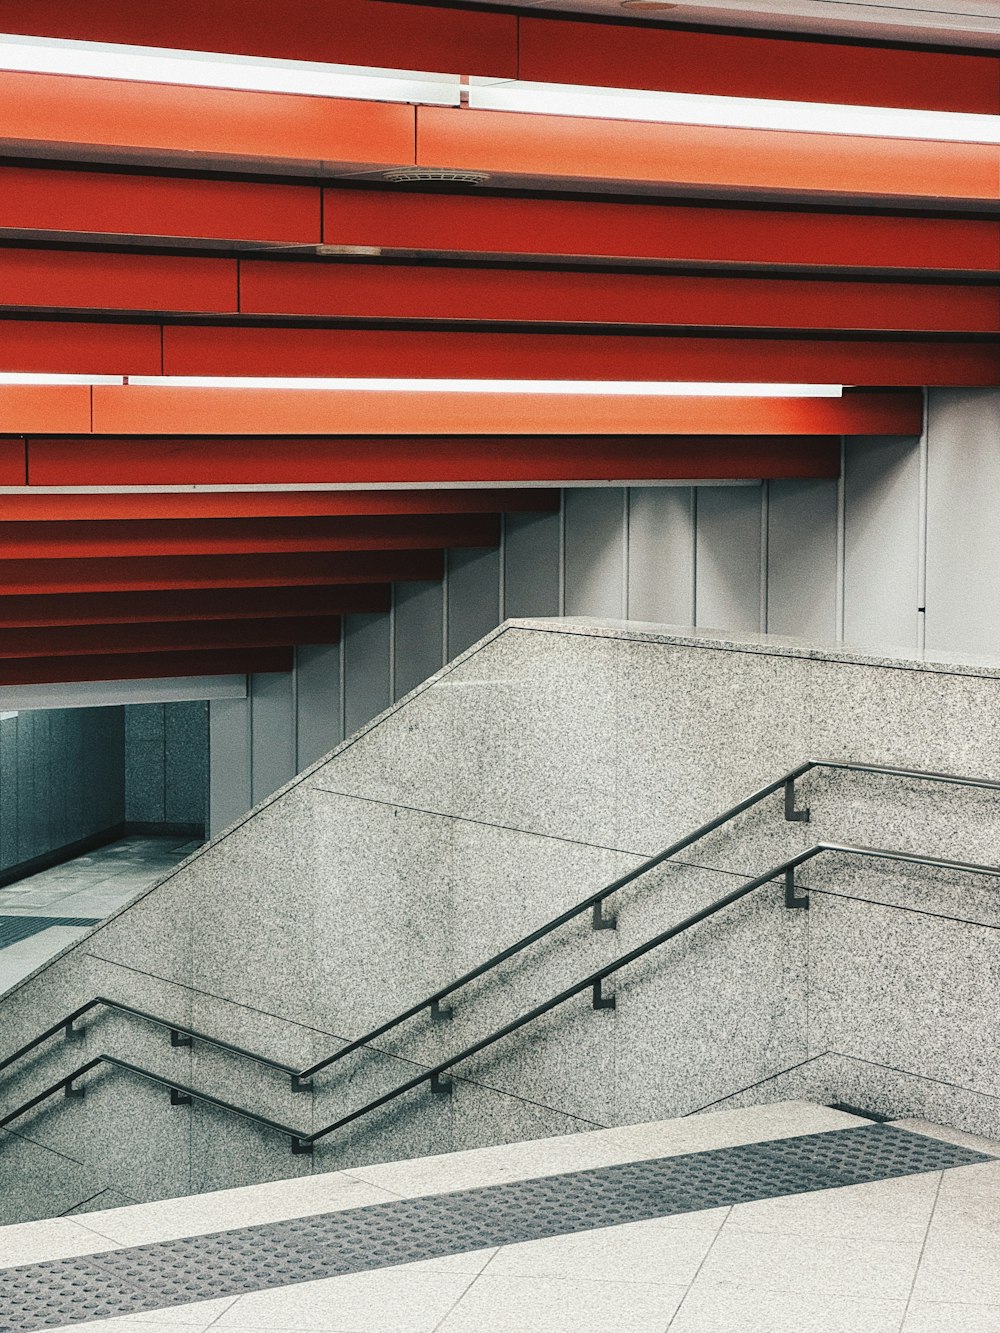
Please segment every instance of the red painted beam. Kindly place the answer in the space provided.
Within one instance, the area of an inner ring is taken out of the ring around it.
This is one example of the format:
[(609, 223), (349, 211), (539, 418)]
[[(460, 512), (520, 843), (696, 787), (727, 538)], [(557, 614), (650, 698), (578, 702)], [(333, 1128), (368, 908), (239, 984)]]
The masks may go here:
[(0, 437), (0, 486), (19, 486), (27, 483), (27, 445), (25, 439), (19, 435), (12, 437)]
[(45, 156), (63, 159), (145, 163), (206, 168), (240, 164), (258, 174), (294, 166), (326, 171), (335, 164), (373, 167), (413, 163), (415, 108), (404, 104), (62, 76), (0, 71), (0, 100), (6, 109), (0, 128), (0, 145), (5, 156)]
[(113, 234), (316, 244), (321, 240), (321, 198), (318, 186), (130, 174), (36, 167), (0, 166), (0, 228), (105, 235)]
[[(300, 516), (323, 517), (362, 515), (443, 515), (510, 512), (549, 512), (559, 509), (558, 491), (536, 488), (489, 489), (224, 492), (154, 492), (115, 494), (6, 494), (0, 501), (0, 525), (10, 522), (63, 522), (75, 520), (254, 519)], [(122, 481), (121, 466), (156, 467), (156, 461), (176, 465), (170, 476), (188, 483), (206, 449), (210, 457), (214, 442), (195, 450), (187, 441), (167, 440), (106, 441), (105, 440), (36, 440), (32, 447), (39, 456), (39, 476), (63, 476), (53, 458), (63, 459), (75, 481), (31, 480), (38, 485), (146, 484)], [(298, 457), (301, 451), (295, 443), (271, 441), (279, 465), (286, 450)], [(18, 441), (22, 456), (20, 481), (24, 481), (24, 441)], [(112, 462), (106, 448), (121, 446)], [(4, 532), (0, 526), (0, 550)]]
[(363, 0), (338, 0), (335, 8), (320, 0), (300, 0), (294, 5), (254, 6), (251, 20), (241, 0), (217, 0), (209, 7), (192, 0), (177, 0), (170, 5), (132, 9), (113, 0), (92, 0), (84, 7), (67, 5), (64, 0), (21, 0), (3, 20), (6, 31), (105, 42), (187, 48), (273, 57), (414, 68), (615, 86), (661, 88), (739, 96), (815, 100), (989, 112), (998, 110), (996, 62), (990, 53), (965, 54), (879, 47), (828, 39), (690, 31), (651, 24), (588, 23), (558, 15), (532, 16)]
[(5, 631), (0, 642), (0, 660), (89, 656), (96, 655), (203, 651), (292, 646), (296, 644), (331, 644), (339, 642), (341, 626), (339, 616), (329, 617), (150, 623), (130, 623), (65, 627), (33, 627)]
[(182, 48), (278, 58), (515, 77), (517, 61), (517, 16), (447, 9), (441, 12), (367, 0), (296, 0), (295, 4), (255, 4), (249, 9), (244, 0), (214, 0), (208, 7), (198, 0), (172, 0), (172, 4), (132, 10), (110, 0), (90, 0), (86, 6), (67, 6), (64, 0), (20, 0), (16, 8), (4, 16), (5, 31), (103, 42)]
[(192, 677), (291, 671), (295, 652), (289, 647), (258, 649), (240, 649), (107, 655), (0, 660), (0, 685), (46, 684), (101, 680), (123, 680)]
[(371, 613), (389, 610), (392, 592), (388, 584), (229, 588), (48, 595), (25, 595), (5, 598), (0, 606), (0, 629), (8, 630), (50, 626), (89, 626), (188, 621), (334, 617), (350, 613)]
[[(152, 375), (161, 374), (161, 330), (159, 325), (142, 323), (126, 324), (0, 319), (0, 371), (75, 374)], [(10, 389), (0, 388), (0, 394), (12, 393)], [(0, 422), (7, 426), (7, 417), (0, 417)], [(87, 395), (84, 387), (76, 392)]]
[[(1000, 332), (1000, 295), (995, 285), (962, 285), (668, 275), (364, 264), (243, 262), (240, 266), (240, 308), (243, 313), (344, 318), (533, 322), (670, 326), (990, 333)], [(60, 302), (57, 275), (40, 285)], [(19, 302), (33, 290), (30, 280), (15, 290)], [(0, 251), (0, 283), (6, 264)], [(92, 295), (97, 301), (101, 290), (95, 282)]]
[[(92, 391), (92, 428), (95, 434), (122, 435), (344, 434), (355, 435), (697, 435), (920, 434), (923, 400), (919, 393), (858, 391), (839, 399), (621, 396), (554, 394), (533, 395), (411, 392), (289, 391), (129, 387), (96, 386)], [(715, 366), (720, 378), (745, 370), (744, 364), (720, 359)], [(810, 367), (821, 380), (830, 372), (824, 362), (817, 361)]]
[(125, 558), (167, 556), (350, 551), (407, 551), (453, 547), (485, 547), (499, 542), (499, 516), (491, 515), (380, 516), (351, 515), (332, 518), (119, 521), (114, 523), (86, 521), (54, 523), (8, 522), (0, 529), (0, 560)]
[[(215, 438), (55, 438), (30, 440), (31, 481), (38, 486), (316, 483), (361, 484), (452, 482), (561, 482), (606, 480), (733, 479), (828, 477), (839, 473), (839, 434), (822, 436), (642, 436), (460, 437), (323, 439)], [(888, 433), (920, 434), (920, 399), (915, 395), (902, 405), (904, 413), (847, 433), (869, 433), (875, 424)], [(553, 504), (552, 492), (527, 488), (514, 493), (525, 498), (514, 504), (492, 489), (481, 492), (498, 509), (516, 509), (544, 498), (545, 509)], [(393, 492), (336, 492), (334, 503), (356, 499), (363, 507)], [(140, 497), (86, 496), (79, 502), (106, 505), (118, 500), (137, 504)], [(253, 506), (270, 498), (264, 492), (226, 497)], [(170, 504), (181, 497), (172, 495), (140, 498)], [(37, 503), (61, 503), (72, 497), (38, 497)], [(26, 511), (11, 508), (11, 517), (26, 516)], [(59, 507), (53, 513), (64, 519), (71, 515)], [(416, 491), (403, 493), (420, 497), (434, 492)], [(34, 496), (7, 499), (35, 502)], [(459, 490), (442, 494), (469, 495)]]
[[(575, 379), (821, 383), (890, 386), (934, 385), (983, 386), (1000, 383), (1000, 366), (994, 345), (957, 342), (786, 338), (669, 336), (577, 333), (518, 333), (352, 329), (274, 328), (169, 325), (163, 329), (163, 362), (166, 375), (354, 376), (379, 378), (388, 371), (401, 376), (452, 378)], [(342, 426), (338, 434), (366, 428)], [(73, 325), (65, 336), (71, 343)], [(0, 348), (5, 338), (0, 324)]]
[(384, 552), (379, 551), (198, 557), (147, 557), (124, 560), (114, 558), (66, 560), (0, 560), (0, 594), (4, 596), (194, 589), (303, 586), (439, 580), (443, 574), (442, 551)]
[(799, 37), (686, 31), (663, 26), (588, 22), (547, 15), (521, 17), (519, 37), (519, 77), (526, 80), (773, 99), (996, 113), (1000, 110), (1000, 62), (992, 52), (967, 53), (885, 47)]
[[(909, 386), (918, 384), (987, 387), (1000, 379), (994, 345), (926, 340), (671, 336), (576, 333), (486, 332), (166, 325), (162, 330), (156, 325), (0, 320), (0, 368), (12, 371), (138, 375), (384, 376), (387, 366), (401, 376), (452, 378), (522, 378), (805, 382)], [(168, 411), (167, 390), (130, 388), (125, 400), (120, 389), (101, 387), (94, 392), (94, 430), (117, 434), (122, 428), (106, 410), (113, 403), (139, 407), (151, 391)], [(344, 409), (328, 395), (327, 402), (343, 420), (336, 433), (362, 433), (373, 428), (367, 396), (354, 393)], [(232, 418), (224, 433), (243, 431), (248, 394), (226, 398), (221, 419)], [(385, 420), (403, 419), (390, 429), (405, 431), (411, 406), (403, 394), (393, 394), (394, 405), (386, 402)], [(67, 426), (25, 424), (27, 416), (0, 417), (7, 430), (62, 432)], [(281, 405), (282, 419), (293, 403), (268, 390), (270, 407)], [(304, 409), (312, 396), (294, 392)], [(286, 428), (270, 425), (267, 433), (283, 433)], [(329, 429), (328, 419), (311, 431)], [(260, 420), (274, 419), (265, 408)]]
[(482, 171), (520, 181), (552, 181), (579, 188), (581, 182), (637, 182), (672, 191), (735, 193), (740, 197), (786, 196), (808, 201), (909, 202), (994, 205), (1000, 191), (1000, 162), (995, 145), (878, 138), (869, 136), (698, 126), (423, 106), (417, 108), (417, 166)]
[[(650, 259), (672, 262), (867, 268), (953, 270), (996, 274), (1000, 269), (1000, 228), (994, 220), (798, 211), (657, 202), (544, 199), (332, 187), (324, 191), (324, 239), (328, 244), (452, 252)], [(7, 205), (0, 195), (0, 211)]]
[(236, 259), (15, 248), (0, 250), (0, 306), (76, 309), (235, 313), (240, 309)]
[(284, 263), (113, 253), (0, 248), (0, 308), (234, 313), (352, 319), (448, 320), (795, 329), (1000, 333), (1000, 299), (995, 285), (954, 285), (919, 283), (669, 275), (314, 262)]

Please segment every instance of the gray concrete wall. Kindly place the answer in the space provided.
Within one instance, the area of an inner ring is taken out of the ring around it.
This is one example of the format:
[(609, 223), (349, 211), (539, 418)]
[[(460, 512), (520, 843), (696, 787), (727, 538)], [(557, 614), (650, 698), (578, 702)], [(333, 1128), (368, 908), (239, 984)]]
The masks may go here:
[(299, 649), (296, 671), (255, 687), (247, 700), (213, 703), (213, 832), (219, 830), (454, 657), (506, 617), (588, 615), (735, 630), (752, 630), (907, 651), (1000, 652), (1000, 529), (995, 512), (1000, 486), (1000, 393), (994, 390), (931, 390), (924, 439), (845, 439), (841, 480), (778, 481), (752, 486), (597, 487), (564, 491), (561, 513), (507, 516), (499, 550), (452, 554), (443, 584), (397, 585), (390, 613), (347, 617), (340, 647)]
[(209, 764), (208, 741), (208, 704), (204, 701), (128, 705), (124, 708), (125, 782), (125, 816), (129, 823), (207, 826)]
[(0, 722), (0, 873), (120, 825), (124, 817), (123, 756), (123, 709), (117, 708), (23, 711)]
[[(998, 674), (793, 653), (774, 642), (731, 644), (562, 621), (504, 628), (201, 852), (159, 886), (3, 1000), (0, 1044), (7, 1048), (99, 993), (298, 1065), (322, 1057), (445, 983), (810, 754), (1000, 777), (1000, 681)], [(996, 996), (998, 923), (985, 913), (996, 887), (814, 862), (806, 881), (814, 888), (811, 912), (787, 912), (774, 885), (618, 978), (616, 1010), (595, 1013), (586, 994), (463, 1067), (449, 1099), (420, 1091), (317, 1146), (315, 1157), (291, 1157), (286, 1139), (203, 1105), (171, 1107), (163, 1088), (112, 1071), (91, 1080), (84, 1103), (57, 1100), (4, 1143), (0, 1172), (9, 1215), (166, 1196), (371, 1161), (687, 1113), (731, 1099), (786, 1095), (785, 1085), (855, 1103), (892, 1099), (905, 1076), (909, 1110), (925, 1105), (941, 1121), (977, 1128), (1000, 1136)], [(1, 1085), (6, 1107), (104, 1050), (306, 1130), (325, 1124), (434, 1063), (789, 854), (823, 837), (901, 843), (943, 856), (997, 863), (997, 801), (993, 795), (819, 773), (802, 783), (812, 822), (787, 824), (775, 798), (620, 894), (617, 931), (593, 932), (586, 917), (458, 995), (451, 1023), (432, 1023), (426, 1013), (320, 1076), (311, 1094), (293, 1093), (286, 1078), (208, 1048), (172, 1049), (165, 1032), (113, 1015), (90, 1021), (83, 1044), (54, 1043)]]

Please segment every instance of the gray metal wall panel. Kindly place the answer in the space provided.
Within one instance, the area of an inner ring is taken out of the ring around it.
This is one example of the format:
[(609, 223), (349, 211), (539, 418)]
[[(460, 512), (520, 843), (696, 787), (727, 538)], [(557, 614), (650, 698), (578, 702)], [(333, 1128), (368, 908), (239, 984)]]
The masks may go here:
[(918, 594), (920, 461), (918, 440), (903, 438), (869, 439), (849, 439), (846, 444), (845, 490), (844, 639), (849, 644), (892, 647), (912, 651), (916, 646)]
[(400, 698), (442, 667), (444, 658), (444, 593), (442, 581), (397, 584), (394, 589), (394, 615), (393, 622), (394, 644), (394, 669), (393, 698)]
[(688, 487), (637, 487), (631, 489), (629, 505), (628, 600), (627, 614), (630, 619), (689, 625), (694, 621), (694, 578), (695, 564), (694, 488)]
[(508, 514), (505, 519), (503, 619), (555, 616), (559, 615), (560, 557), (560, 517), (558, 513), (539, 514)]
[(447, 555), (448, 570), (446, 598), (446, 655), (449, 660), (460, 654), (499, 624), (500, 553), (498, 547), (466, 550), (452, 550)]
[(928, 429), (926, 643), (928, 650), (991, 654), (1000, 653), (1000, 390), (942, 390), (930, 394)]
[(299, 770), (306, 768), (334, 748), (342, 739), (342, 704), (340, 644), (299, 646), (296, 650), (296, 687), (297, 762)]
[(756, 630), (760, 627), (761, 492), (759, 487), (700, 487), (697, 496), (696, 625), (723, 629)]
[(806, 637), (827, 643), (837, 636), (838, 482), (831, 480), (778, 480), (769, 482), (767, 562), (767, 632)]
[(390, 654), (391, 616), (386, 612), (374, 613), (360, 613), (346, 616), (343, 621), (343, 647), (344, 737), (351, 735), (389, 705), (391, 697), (390, 682), (391, 667)]
[(251, 706), (252, 802), (256, 805), (295, 776), (295, 714), (294, 681), (292, 672), (256, 673), (251, 676)]
[(251, 707), (249, 698), (213, 699), (209, 705), (209, 743), (210, 765), (209, 802), (209, 833), (213, 837), (252, 808), (252, 770), (250, 713)]
[(567, 489), (564, 494), (565, 549), (564, 556), (565, 602), (564, 613), (568, 616), (584, 615), (619, 619), (624, 616), (625, 554), (625, 491), (621, 488)]

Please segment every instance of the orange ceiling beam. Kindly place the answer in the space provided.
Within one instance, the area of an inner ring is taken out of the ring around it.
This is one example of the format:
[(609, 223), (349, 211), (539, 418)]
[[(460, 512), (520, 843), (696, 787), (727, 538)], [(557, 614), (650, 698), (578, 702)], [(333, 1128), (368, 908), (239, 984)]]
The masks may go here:
[(0, 140), (6, 155), (29, 153), (120, 161), (169, 161), (186, 167), (243, 161), (260, 171), (276, 164), (315, 169), (341, 163), (373, 166), (412, 163), (414, 148), (414, 108), (407, 105), (365, 101), (0, 71), (0, 102), (5, 107)]
[(392, 589), (385, 584), (363, 585), (169, 590), (123, 593), (87, 593), (60, 595), (29, 595), (6, 597), (0, 605), (0, 630), (53, 626), (83, 626), (211, 620), (243, 620), (257, 617), (281, 619), (389, 611)]
[(301, 173), (412, 164), (488, 171), (513, 181), (538, 180), (565, 184), (635, 182), (665, 190), (876, 201), (883, 200), (994, 203), (1000, 194), (1000, 161), (994, 145), (659, 124), (396, 104), (17, 73), (0, 72), (0, 99), (6, 108), (0, 145), (7, 156), (29, 153), (111, 161), (242, 166), (249, 171), (293, 168)]
[[(68, 433), (73, 434), (88, 433), (91, 429), (91, 389), (87, 386), (68, 385), (54, 386), (0, 386), (0, 429), (7, 434), (39, 432), (61, 434)], [(8, 460), (4, 468), (5, 474), (10, 475), (15, 472), (18, 442), (6, 444), (4, 451), (0, 451), (0, 460), (6, 455)], [(22, 484), (16, 480), (8, 484)]]
[(920, 434), (921, 395), (860, 393), (841, 399), (796, 399), (506, 394), (292, 390), (284, 391), (95, 386), (93, 390), (93, 431), (100, 434), (343, 434), (347, 435), (578, 434)]
[[(556, 495), (536, 485), (578, 481), (836, 477), (839, 473), (839, 436), (612, 436), (486, 437), (285, 438), (67, 437), (29, 440), (30, 480), (36, 486), (110, 485), (211, 485), (320, 483), (369, 487), (405, 483), (422, 487), (444, 482), (482, 485), (535, 483), (514, 491), (494, 490), (370, 490), (318, 494), (315, 500), (346, 511), (355, 503), (361, 511), (382, 512), (381, 505), (403, 508), (395, 496), (413, 497), (417, 509), (424, 503), (419, 497), (454, 496), (472, 511), (477, 494), (486, 508), (509, 511), (552, 508)], [(269, 502), (283, 503), (282, 494), (255, 492), (250, 495), (5, 496), (11, 518), (71, 517), (67, 504), (92, 502), (94, 517), (120, 516), (144, 506), (173, 513), (191, 499), (253, 507), (267, 513)], [(913, 427), (913, 419), (893, 424)]]
[(162, 590), (374, 584), (441, 579), (443, 571), (443, 553), (439, 550), (312, 553), (278, 553), (211, 556), (146, 556), (123, 560), (113, 557), (68, 560), (0, 559), (0, 596), (152, 591)]
[(995, 204), (1000, 195), (1000, 156), (995, 145), (935, 142), (845, 135), (647, 123), (564, 116), (430, 107), (417, 108), (417, 163), (422, 166), (480, 170), (511, 178), (572, 182), (637, 182), (664, 188), (752, 197), (779, 194), (814, 199), (865, 201), (908, 201)]
[[(361, 490), (216, 492), (68, 493), (5, 494), (0, 502), (0, 523), (61, 523), (77, 521), (185, 520), (394, 515), (443, 515), (508, 512), (551, 512), (559, 509), (559, 492), (533, 488), (518, 488), (502, 490), (462, 489)], [(30, 448), (43, 456), (38, 471), (43, 475), (67, 475), (51, 457), (62, 444), (68, 471), (78, 485), (112, 484), (120, 463), (109, 462), (109, 441), (95, 439), (84, 442), (78, 438), (72, 441), (47, 440), (30, 442)], [(133, 465), (129, 478), (147, 456), (148, 441), (138, 439), (127, 444)], [(189, 440), (165, 442), (167, 452), (194, 463)], [(184, 467), (170, 474), (194, 482), (194, 476)], [(283, 451), (283, 442), (273, 441), (270, 448), (279, 460)], [(117, 484), (129, 484), (125, 473), (120, 473)], [(67, 481), (35, 484), (75, 484)]]
[(297, 644), (331, 644), (339, 642), (341, 625), (339, 616), (256, 619), (252, 616), (244, 620), (177, 621), (124, 623), (105, 625), (27, 627), (5, 630), (0, 640), (0, 663), (60, 657), (87, 657), (95, 655), (174, 652), (281, 647)]
[(44, 684), (104, 680), (127, 680), (219, 675), (240, 675), (261, 672), (286, 672), (292, 670), (295, 651), (290, 647), (246, 648), (136, 653), (0, 660), (0, 685)]
[(78, 521), (5, 523), (0, 534), (0, 560), (82, 560), (113, 557), (124, 559), (151, 556), (213, 556), (272, 553), (296, 553), (408, 551), (494, 546), (499, 542), (499, 516), (495, 513), (470, 515), (357, 515), (322, 517), (162, 520)]

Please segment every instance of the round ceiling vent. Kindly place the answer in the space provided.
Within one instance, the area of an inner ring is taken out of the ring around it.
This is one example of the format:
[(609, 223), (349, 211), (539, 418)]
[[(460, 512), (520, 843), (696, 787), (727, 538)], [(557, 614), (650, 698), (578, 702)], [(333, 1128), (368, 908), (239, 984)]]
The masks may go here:
[(487, 183), (490, 179), (490, 174), (482, 171), (424, 167), (403, 167), (383, 172), (383, 180), (394, 183), (438, 183), (480, 185)]

